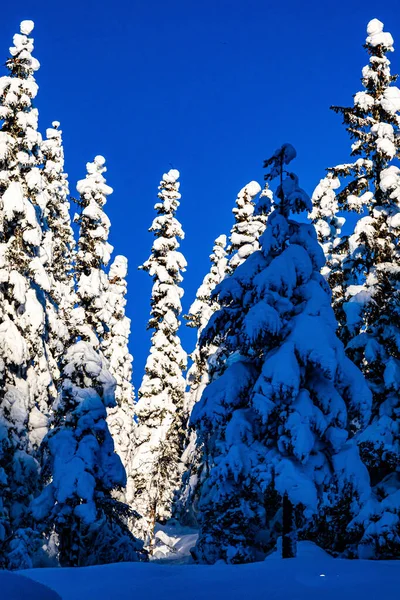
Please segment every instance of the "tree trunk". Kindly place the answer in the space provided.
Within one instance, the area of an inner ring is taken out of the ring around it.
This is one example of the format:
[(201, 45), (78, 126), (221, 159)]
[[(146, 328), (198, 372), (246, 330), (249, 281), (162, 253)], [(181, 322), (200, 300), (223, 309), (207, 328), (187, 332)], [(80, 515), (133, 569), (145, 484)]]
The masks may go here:
[(292, 502), (290, 501), (287, 493), (285, 493), (283, 497), (283, 503), (282, 507), (283, 511), (282, 520), (282, 558), (295, 558), (297, 549), (297, 534), (295, 522), (294, 508)]

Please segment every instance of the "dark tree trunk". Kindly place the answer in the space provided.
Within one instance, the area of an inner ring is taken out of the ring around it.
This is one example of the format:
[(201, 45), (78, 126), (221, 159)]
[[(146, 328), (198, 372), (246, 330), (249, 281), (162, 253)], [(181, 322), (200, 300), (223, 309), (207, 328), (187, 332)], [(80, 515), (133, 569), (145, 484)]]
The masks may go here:
[(282, 523), (282, 558), (296, 558), (297, 542), (297, 534), (295, 522), (294, 508), (292, 502), (290, 501), (287, 493), (285, 493), (283, 497), (283, 503), (282, 510), (283, 508)]

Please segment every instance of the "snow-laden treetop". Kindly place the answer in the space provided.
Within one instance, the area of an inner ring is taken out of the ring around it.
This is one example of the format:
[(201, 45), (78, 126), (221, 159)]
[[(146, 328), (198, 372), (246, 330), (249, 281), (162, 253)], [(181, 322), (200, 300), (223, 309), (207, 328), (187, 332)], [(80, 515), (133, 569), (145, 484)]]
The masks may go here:
[(31, 20), (23, 20), (20, 24), (20, 28), (21, 34), (28, 35), (33, 31), (34, 27), (34, 22)]
[(11, 46), (9, 50), (12, 57), (18, 56), (19, 62), (20, 73), (26, 71), (27, 76), (29, 70), (33, 72), (39, 70), (40, 64), (38, 60), (32, 57), (31, 53), (33, 52), (34, 46), (32, 38), (26, 37), (33, 31), (34, 25), (33, 21), (26, 20), (21, 22), (20, 27), (20, 33), (15, 34), (13, 38), (13, 46)]
[(385, 47), (389, 52), (394, 50), (393, 46), (394, 42), (391, 34), (383, 31), (384, 25), (381, 21), (375, 18), (370, 21), (367, 26), (367, 30), (368, 36), (366, 39), (366, 44), (373, 47), (380, 46)]

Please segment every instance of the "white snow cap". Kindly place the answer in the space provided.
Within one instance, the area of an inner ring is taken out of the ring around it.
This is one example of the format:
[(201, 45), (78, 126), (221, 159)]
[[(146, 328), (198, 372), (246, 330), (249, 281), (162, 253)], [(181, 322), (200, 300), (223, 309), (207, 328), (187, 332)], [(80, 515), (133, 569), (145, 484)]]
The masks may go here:
[(261, 187), (259, 183), (255, 181), (251, 181), (240, 191), (242, 192), (246, 191), (249, 195), (253, 199), (257, 194), (261, 192)]
[(167, 182), (168, 183), (173, 183), (177, 181), (180, 175), (179, 171), (176, 169), (171, 169), (169, 172), (164, 174), (163, 177), (163, 181)]
[(383, 31), (384, 24), (377, 19), (373, 19), (368, 23), (367, 30), (368, 36), (366, 40), (367, 44), (375, 47), (381, 45), (385, 47), (389, 50), (393, 50), (393, 45), (394, 41), (391, 34)]
[(33, 31), (34, 27), (34, 22), (31, 20), (23, 20), (20, 24), (20, 30), (21, 34), (28, 35)]
[(384, 24), (379, 20), (375, 18), (370, 21), (367, 26), (367, 32), (369, 35), (373, 35), (379, 33), (383, 31)]
[(227, 236), (224, 234), (222, 234), (216, 238), (215, 243), (216, 245), (220, 245), (224, 247), (226, 246), (227, 242)]
[(94, 163), (100, 166), (103, 166), (105, 163), (106, 162), (105, 158), (101, 155), (97, 155), (94, 159)]

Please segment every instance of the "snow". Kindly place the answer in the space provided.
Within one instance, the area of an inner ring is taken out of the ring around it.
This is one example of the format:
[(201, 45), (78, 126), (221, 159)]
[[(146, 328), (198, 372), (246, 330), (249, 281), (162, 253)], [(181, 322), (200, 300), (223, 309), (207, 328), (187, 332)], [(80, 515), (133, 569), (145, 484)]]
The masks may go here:
[(28, 35), (33, 31), (34, 27), (34, 22), (31, 20), (23, 20), (20, 24), (20, 30), (22, 34), (27, 35)]
[(56, 592), (45, 585), (35, 581), (20, 574), (12, 573), (5, 571), (0, 571), (0, 587), (2, 600), (61, 600), (61, 596)]
[[(226, 565), (220, 562), (212, 566), (198, 565), (166, 564), (162, 561), (147, 564), (127, 563), (77, 569), (40, 569), (23, 571), (23, 576), (43, 584), (56, 591), (63, 600), (118, 600), (126, 598), (144, 598), (148, 600), (186, 600), (212, 600), (216, 598), (234, 600), (258, 600), (262, 598), (277, 600), (351, 600), (358, 598), (373, 600), (380, 598), (387, 600), (397, 600), (400, 574), (400, 561), (377, 561), (332, 559), (311, 542), (298, 542), (298, 558), (282, 560), (277, 554), (272, 554), (263, 562), (237, 566)], [(52, 600), (53, 596), (32, 596), (32, 600)], [(3, 600), (25, 599), (31, 600), (29, 596), (12, 596)]]
[(391, 34), (383, 31), (384, 24), (377, 19), (373, 19), (368, 23), (367, 30), (368, 36), (366, 42), (373, 47), (381, 45), (388, 49), (393, 50), (393, 39)]
[(392, 115), (394, 115), (400, 111), (400, 89), (396, 87), (392, 86), (393, 87), (387, 87), (384, 91), (381, 98), (380, 102), (383, 109)]

